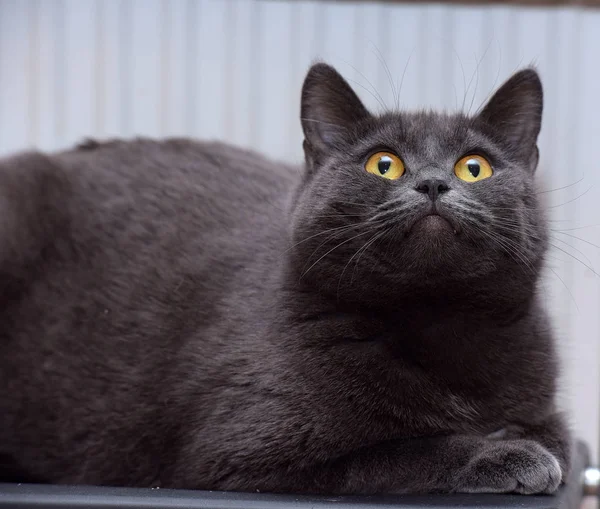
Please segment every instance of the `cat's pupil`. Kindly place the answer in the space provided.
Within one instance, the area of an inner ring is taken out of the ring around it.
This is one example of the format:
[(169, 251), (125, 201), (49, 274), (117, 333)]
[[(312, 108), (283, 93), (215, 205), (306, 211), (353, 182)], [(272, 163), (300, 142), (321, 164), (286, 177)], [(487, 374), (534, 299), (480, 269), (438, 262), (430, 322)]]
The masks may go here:
[(380, 159), (378, 163), (378, 171), (379, 171), (381, 175), (383, 175), (390, 169), (391, 163), (392, 162), (390, 158), (386, 156)]
[(478, 176), (480, 172), (480, 165), (477, 161), (473, 160), (471, 160), (467, 162), (467, 167), (469, 171), (474, 178), (478, 177)]

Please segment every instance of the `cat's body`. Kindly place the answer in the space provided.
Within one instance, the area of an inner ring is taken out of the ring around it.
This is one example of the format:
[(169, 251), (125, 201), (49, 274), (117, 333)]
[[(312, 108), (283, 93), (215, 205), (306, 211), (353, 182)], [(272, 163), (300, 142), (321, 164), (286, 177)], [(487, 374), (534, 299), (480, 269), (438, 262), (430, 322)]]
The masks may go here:
[[(94, 143), (57, 155), (24, 154), (0, 161), (0, 402), (0, 479), (55, 482), (245, 490), (353, 493), (437, 491), (553, 492), (568, 469), (568, 435), (554, 407), (557, 368), (549, 322), (539, 305), (536, 288), (545, 245), (545, 227), (529, 182), (522, 203), (518, 183), (498, 172), (512, 192), (494, 205), (516, 224), (511, 208), (532, 235), (508, 237), (489, 253), (470, 238), (469, 222), (460, 217), (447, 220), (415, 214), (431, 201), (441, 208), (444, 198), (411, 191), (410, 218), (403, 211), (401, 227), (377, 228), (376, 213), (389, 220), (390, 182), (359, 172), (342, 158), (356, 157), (374, 143), (359, 129), (393, 141), (395, 127), (356, 117), (357, 130), (343, 141), (305, 127), (308, 170), (288, 167), (224, 145), (177, 140)], [(410, 169), (411, 156), (440, 160), (441, 155), (487, 136), (484, 143), (501, 168), (507, 164), (486, 127), (465, 119), (424, 114), (404, 117), (405, 162)], [(316, 66), (311, 76), (342, 88), (327, 68)], [(347, 181), (326, 180), (334, 158)], [(310, 117), (311, 101), (309, 76), (305, 89), (303, 117)], [(324, 156), (318, 142), (332, 142), (333, 159)], [(424, 142), (422, 132), (430, 124), (437, 134)], [(511, 255), (510, 243), (521, 242), (521, 252)], [(323, 126), (336, 124), (325, 114), (319, 121)]]

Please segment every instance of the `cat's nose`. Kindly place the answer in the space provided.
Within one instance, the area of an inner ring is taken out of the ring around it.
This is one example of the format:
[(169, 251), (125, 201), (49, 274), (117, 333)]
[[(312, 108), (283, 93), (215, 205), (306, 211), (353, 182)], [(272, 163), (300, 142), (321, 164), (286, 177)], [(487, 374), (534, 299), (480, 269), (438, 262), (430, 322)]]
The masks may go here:
[(449, 190), (449, 187), (446, 181), (439, 179), (428, 179), (424, 180), (417, 185), (415, 189), (419, 192), (426, 194), (428, 194), (429, 198), (433, 201), (437, 199), (439, 195)]

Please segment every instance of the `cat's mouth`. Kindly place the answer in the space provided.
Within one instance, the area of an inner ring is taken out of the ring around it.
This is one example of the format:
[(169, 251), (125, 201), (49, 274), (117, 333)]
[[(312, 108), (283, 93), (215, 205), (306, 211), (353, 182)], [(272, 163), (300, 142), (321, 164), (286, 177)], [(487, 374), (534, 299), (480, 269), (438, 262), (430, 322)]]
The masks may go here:
[(432, 210), (417, 218), (409, 228), (406, 234), (408, 235), (416, 231), (433, 234), (450, 233), (457, 235), (461, 232), (458, 224), (456, 224), (437, 210)]

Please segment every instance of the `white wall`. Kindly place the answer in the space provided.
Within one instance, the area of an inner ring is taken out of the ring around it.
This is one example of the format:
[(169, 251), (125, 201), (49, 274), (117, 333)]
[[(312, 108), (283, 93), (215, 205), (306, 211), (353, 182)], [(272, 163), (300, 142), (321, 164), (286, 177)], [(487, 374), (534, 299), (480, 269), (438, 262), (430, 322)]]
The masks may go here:
[(541, 141), (541, 180), (545, 193), (552, 211), (553, 245), (546, 285), (548, 302), (554, 316), (565, 364), (563, 403), (572, 414), (575, 428), (597, 451), (600, 395), (600, 277), (600, 227), (600, 85), (600, 11), (505, 7), (458, 7), (423, 4), (401, 5), (293, 1), (213, 0), (0, 0), (0, 155), (29, 146), (53, 149), (70, 145), (84, 136), (179, 135), (221, 139), (256, 148), (281, 159), (300, 160), (302, 138), (298, 117), (300, 84), (311, 61), (319, 56), (336, 66), (356, 87), (357, 91), (373, 109), (379, 109), (375, 95), (388, 106), (394, 105), (394, 93), (383, 62), (388, 66), (401, 106), (475, 110), (490, 92), (520, 66), (534, 63), (540, 68), (546, 91), (546, 109)]

